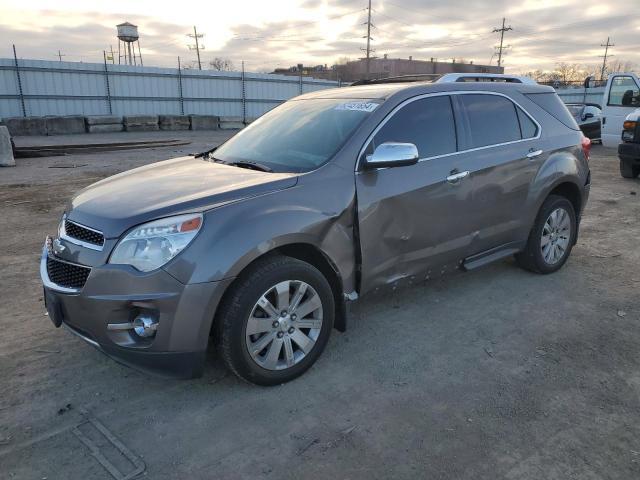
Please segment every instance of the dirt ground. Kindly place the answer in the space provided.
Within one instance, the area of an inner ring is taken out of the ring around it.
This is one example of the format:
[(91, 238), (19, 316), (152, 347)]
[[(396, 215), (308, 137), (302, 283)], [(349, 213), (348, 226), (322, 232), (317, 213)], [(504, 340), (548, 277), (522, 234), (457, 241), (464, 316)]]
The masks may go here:
[(593, 185), (578, 244), (565, 268), (551, 276), (539, 276), (521, 270), (510, 260), (380, 297), (363, 298), (353, 309), (347, 333), (334, 332), (324, 355), (308, 373), (294, 382), (274, 388), (253, 387), (231, 376), (212, 352), (203, 378), (189, 381), (167, 380), (148, 376), (115, 363), (65, 330), (55, 329), (44, 312), (38, 269), (43, 236), (54, 232), (65, 203), (75, 191), (105, 176), (140, 165), (199, 150), (222, 140), (229, 132), (176, 132), (170, 138), (189, 138), (193, 143), (185, 147), (19, 160), (16, 168), (0, 170), (0, 267), (3, 271), (0, 310), (0, 479), (105, 479), (143, 469), (148, 479), (209, 478), (338, 479), (375, 478), (484, 479), (640, 479), (640, 181), (620, 178), (615, 152), (595, 146), (591, 160)]

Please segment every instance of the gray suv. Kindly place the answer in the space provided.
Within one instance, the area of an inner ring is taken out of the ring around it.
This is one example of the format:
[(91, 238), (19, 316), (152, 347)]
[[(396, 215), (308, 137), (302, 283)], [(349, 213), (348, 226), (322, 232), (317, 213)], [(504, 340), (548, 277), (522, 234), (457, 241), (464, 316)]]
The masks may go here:
[(49, 317), (120, 362), (184, 378), (201, 375), (208, 346), (213, 344), (231, 371), (247, 381), (266, 386), (286, 382), (305, 372), (320, 357), (333, 328), (345, 331), (347, 303), (376, 290), (435, 277), (455, 269), (470, 270), (511, 255), (527, 270), (545, 274), (561, 269), (575, 244), (581, 215), (589, 194), (588, 142), (553, 89), (519, 78), (446, 76), (435, 82), (410, 82), (403, 78), (310, 93), (283, 103), (211, 152), (155, 163), (102, 180), (79, 192), (67, 206), (55, 238), (48, 237), (42, 254), (41, 273)]

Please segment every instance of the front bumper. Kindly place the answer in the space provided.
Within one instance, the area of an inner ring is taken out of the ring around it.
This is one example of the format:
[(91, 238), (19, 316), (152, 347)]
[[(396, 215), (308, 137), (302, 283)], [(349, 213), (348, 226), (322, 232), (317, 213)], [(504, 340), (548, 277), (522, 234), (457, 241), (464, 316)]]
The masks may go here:
[[(64, 325), (75, 334), (119, 362), (160, 375), (184, 378), (196, 377), (202, 374), (212, 321), (218, 304), (230, 280), (184, 285), (162, 269), (147, 273), (141, 273), (128, 266), (106, 264), (92, 268), (83, 287), (79, 289), (64, 288), (52, 282), (47, 272), (46, 263), (48, 257), (58, 258), (45, 247), (43, 251), (40, 271), (44, 287), (45, 301), (49, 315), (56, 326)], [(131, 322), (140, 313), (152, 315), (159, 321), (155, 337), (144, 338), (137, 336), (133, 330), (108, 330), (107, 325)]]
[(631, 143), (626, 142), (618, 144), (618, 155), (621, 160), (628, 162), (632, 165), (640, 165), (640, 143)]

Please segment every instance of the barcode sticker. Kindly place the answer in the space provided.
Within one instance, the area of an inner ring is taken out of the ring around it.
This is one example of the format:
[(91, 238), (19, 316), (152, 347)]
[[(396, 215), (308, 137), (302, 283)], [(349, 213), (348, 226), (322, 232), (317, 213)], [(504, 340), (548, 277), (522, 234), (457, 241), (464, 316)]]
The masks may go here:
[(374, 111), (379, 105), (378, 103), (368, 102), (350, 102), (338, 104), (335, 108), (337, 110), (341, 110), (360, 111), (369, 113)]

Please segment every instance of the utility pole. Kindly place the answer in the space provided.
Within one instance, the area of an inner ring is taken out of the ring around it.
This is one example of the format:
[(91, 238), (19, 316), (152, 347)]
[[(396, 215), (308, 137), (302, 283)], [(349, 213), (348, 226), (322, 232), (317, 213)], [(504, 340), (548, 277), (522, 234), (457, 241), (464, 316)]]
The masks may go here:
[(200, 53), (200, 49), (205, 49), (204, 45), (202, 46), (199, 45), (199, 39), (203, 37), (205, 35), (203, 34), (198, 34), (195, 25), (193, 29), (194, 33), (192, 34), (188, 34), (186, 35), (190, 37), (195, 39), (195, 45), (190, 45), (187, 47), (191, 50), (195, 49), (197, 53), (197, 57), (198, 65), (199, 70), (202, 70), (201, 64)]
[(506, 20), (503, 16), (502, 23), (502, 28), (494, 28), (493, 33), (500, 33), (500, 44), (498, 54), (498, 67), (502, 66), (502, 62), (503, 48), (507, 47), (503, 47), (504, 35), (505, 32), (508, 31), (513, 30), (511, 26), (507, 27), (505, 27), (505, 20)]
[(372, 39), (371, 36), (371, 27), (373, 26), (371, 22), (371, 0), (368, 0), (368, 16), (366, 24), (367, 26), (367, 30), (366, 41), (367, 41), (366, 46), (366, 79), (369, 79), (370, 73), (370, 63), (371, 55), (372, 51), (370, 43)]
[(599, 46), (604, 47), (605, 47), (605, 51), (603, 56), (603, 62), (601, 70), (600, 80), (603, 82), (606, 69), (606, 64), (608, 56), (608, 51), (609, 47), (611, 47), (615, 46), (615, 44), (611, 44), (610, 41), (610, 37), (608, 37), (606, 43), (607, 44), (602, 44)]
[(59, 61), (62, 62), (62, 57), (65, 56), (67, 55), (61, 54), (61, 52), (59, 49), (58, 52)]

